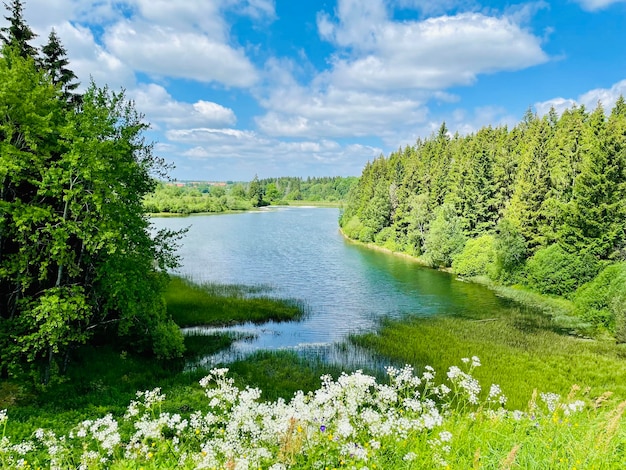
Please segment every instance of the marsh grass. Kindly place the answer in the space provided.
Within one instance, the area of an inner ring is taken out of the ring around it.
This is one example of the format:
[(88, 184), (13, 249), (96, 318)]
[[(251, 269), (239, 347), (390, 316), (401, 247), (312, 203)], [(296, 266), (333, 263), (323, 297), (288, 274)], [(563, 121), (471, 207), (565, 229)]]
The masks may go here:
[(614, 392), (617, 397), (626, 398), (626, 345), (616, 345), (613, 341), (593, 340), (571, 335), (549, 317), (520, 308), (512, 310), (509, 314), (496, 317), (479, 319), (455, 316), (427, 318), (412, 318), (402, 321), (384, 320), (378, 332), (351, 336), (350, 341), (359, 346), (370, 349), (395, 362), (403, 362), (419, 367), (430, 364), (438, 370), (445, 370), (463, 356), (478, 355), (486, 365), (476, 371), (476, 376), (482, 383), (498, 383), (508, 397), (510, 406), (521, 408), (526, 404), (534, 389), (566, 394), (573, 384), (590, 388), (590, 395), (597, 396), (608, 390)]
[(263, 295), (272, 289), (266, 286), (251, 286), (214, 284), (210, 283), (198, 284), (187, 279), (173, 276), (171, 280), (165, 295), (168, 312), (180, 327), (201, 326), (223, 326), (246, 322), (261, 323), (269, 321), (288, 321), (300, 319), (308, 313), (308, 307), (304, 302), (296, 299), (281, 299)]
[(262, 389), (262, 400), (275, 400), (279, 398), (289, 399), (299, 390), (307, 392), (317, 389), (320, 384), (320, 377), (326, 373), (336, 378), (344, 370), (338, 366), (328, 364), (310, 357), (305, 358), (292, 351), (280, 350), (277, 351), (260, 351), (249, 356), (244, 360), (237, 361), (228, 365), (229, 373), (240, 387), (247, 385)]

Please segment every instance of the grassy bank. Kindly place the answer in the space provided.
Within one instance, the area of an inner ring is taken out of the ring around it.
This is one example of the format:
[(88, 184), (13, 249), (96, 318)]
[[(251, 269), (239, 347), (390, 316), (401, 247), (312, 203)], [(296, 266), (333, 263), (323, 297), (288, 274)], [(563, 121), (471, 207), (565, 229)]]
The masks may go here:
[[(132, 354), (114, 347), (79, 347), (72, 352), (67, 373), (46, 387), (39, 386), (32, 377), (25, 375), (13, 379), (0, 381), (0, 410), (7, 409), (11, 418), (6, 432), (20, 438), (27, 438), (36, 428), (43, 427), (66, 433), (81, 420), (110, 413), (114, 416), (121, 416), (137, 391), (158, 386), (169, 395), (167, 409), (172, 411), (200, 406), (203, 394), (197, 387), (198, 380), (207, 374), (206, 370), (184, 371), (185, 361), (212, 354), (229, 347), (236, 338), (233, 334), (185, 335), (185, 357), (177, 360), (159, 361), (151, 357)], [(299, 318), (306, 313), (306, 307), (298, 301), (269, 298), (249, 298), (267, 290), (263, 288), (212, 284), (199, 286), (180, 278), (173, 277), (166, 294), (169, 312), (180, 327), (203, 324), (215, 326), (249, 321), (288, 320)], [(291, 355), (276, 354), (273, 358), (260, 356), (240, 364), (241, 376), (235, 371), (233, 375), (242, 388), (248, 380), (261, 385), (265, 379), (274, 384), (274, 390), (270, 390), (271, 396), (291, 396), (295, 383), (301, 382), (311, 387), (317, 386), (319, 377), (325, 370), (305, 365)], [(253, 366), (256, 361), (260, 364), (258, 370)], [(271, 368), (274, 379), (267, 374)]]
[(277, 321), (285, 321), (301, 319), (307, 312), (307, 305), (301, 301), (294, 299), (279, 299), (263, 295), (270, 289), (260, 286), (226, 285), (209, 283), (197, 284), (189, 280), (173, 276), (165, 295), (168, 312), (179, 326), (183, 327), (203, 325), (216, 326), (222, 326), (245, 322), (262, 323), (270, 320)]
[(590, 395), (598, 396), (607, 390), (622, 398), (626, 398), (626, 345), (618, 345), (610, 341), (592, 340), (570, 335), (568, 331), (562, 329), (549, 317), (522, 309), (514, 309), (509, 315), (492, 318), (477, 319), (451, 316), (428, 318), (414, 318), (403, 321), (385, 321), (378, 332), (351, 337), (351, 341), (358, 345), (372, 350), (396, 362), (405, 362), (420, 368), (428, 364), (440, 370), (446, 369), (461, 357), (476, 355), (482, 358), (487, 365), (476, 371), (477, 378), (484, 382), (500, 384), (513, 407), (523, 407), (535, 389), (565, 394), (574, 383), (584, 388), (590, 387)]

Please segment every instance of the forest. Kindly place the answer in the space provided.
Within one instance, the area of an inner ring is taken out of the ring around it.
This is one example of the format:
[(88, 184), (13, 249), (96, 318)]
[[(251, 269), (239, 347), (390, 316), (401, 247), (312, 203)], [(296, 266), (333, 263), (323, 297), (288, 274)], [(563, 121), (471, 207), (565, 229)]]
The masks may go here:
[(340, 203), (345, 200), (350, 189), (357, 181), (358, 177), (310, 177), (305, 179), (300, 177), (286, 177), (259, 179), (255, 177), (251, 182), (226, 182), (220, 185), (197, 182), (182, 183), (178, 185), (172, 182), (160, 182), (152, 193), (145, 195), (144, 202), (145, 210), (150, 213), (174, 213), (178, 214), (209, 213), (244, 210), (275, 204), (314, 203)]
[(340, 221), (344, 233), (350, 238), (416, 256), (433, 267), (447, 268), (462, 277), (486, 277), (499, 284), (524, 286), (543, 294), (566, 297), (574, 302), (576, 313), (593, 328), (612, 333), (621, 341), (626, 341), (626, 165), (626, 101), (621, 96), (610, 111), (599, 105), (592, 111), (576, 105), (559, 115), (553, 110), (541, 117), (529, 111), (516, 127), (485, 127), (470, 135), (450, 135), (444, 123), (436, 134), (367, 164), (358, 183), (351, 192)]

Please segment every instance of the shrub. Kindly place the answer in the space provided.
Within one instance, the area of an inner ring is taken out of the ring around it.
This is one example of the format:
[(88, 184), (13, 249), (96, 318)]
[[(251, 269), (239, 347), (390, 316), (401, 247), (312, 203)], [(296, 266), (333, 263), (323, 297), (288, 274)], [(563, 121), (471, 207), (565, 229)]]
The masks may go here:
[(457, 255), (452, 264), (454, 272), (462, 276), (475, 276), (487, 274), (492, 268), (494, 264), (496, 255), (495, 248), (495, 238), (491, 235), (484, 235), (477, 238), (468, 240), (462, 252)]
[(598, 274), (594, 279), (580, 287), (573, 296), (576, 314), (595, 325), (603, 326), (615, 331), (618, 338), (622, 341), (626, 340), (626, 309), (624, 305), (626, 301), (626, 263), (619, 263), (607, 267)]
[(594, 278), (599, 270), (599, 263), (592, 255), (580, 255), (566, 252), (560, 245), (555, 244), (539, 250), (527, 261), (527, 282), (530, 287), (542, 293), (567, 296), (573, 292), (580, 286)]
[(389, 249), (393, 251), (398, 251), (397, 235), (393, 227), (384, 227), (375, 237), (375, 243)]
[(491, 278), (505, 284), (511, 284), (517, 282), (523, 274), (523, 271), (527, 254), (527, 243), (517, 226), (505, 218), (498, 225), (494, 246), (496, 254), (494, 268), (490, 275)]
[(363, 228), (363, 224), (357, 216), (354, 216), (348, 220), (345, 224), (342, 224), (342, 229), (345, 235), (350, 238), (354, 239), (359, 238), (360, 233)]
[(425, 238), (424, 245), (424, 251), (433, 266), (440, 266), (449, 267), (454, 259), (462, 250), (465, 244), (466, 239), (462, 229), (464, 223), (463, 219), (457, 216), (453, 205), (449, 204), (444, 204), (435, 210), (436, 217), (429, 225), (429, 231)]

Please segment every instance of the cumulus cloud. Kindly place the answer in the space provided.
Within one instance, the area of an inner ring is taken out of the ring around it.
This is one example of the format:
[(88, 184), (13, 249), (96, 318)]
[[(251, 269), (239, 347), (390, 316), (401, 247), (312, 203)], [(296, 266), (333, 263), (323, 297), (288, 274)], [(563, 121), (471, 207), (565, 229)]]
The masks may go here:
[[(89, 75), (96, 77), (119, 77), (115, 84), (133, 85), (133, 80), (128, 80), (128, 75), (140, 72), (160, 77), (184, 78), (206, 83), (215, 82), (231, 87), (248, 87), (257, 81), (258, 73), (243, 48), (233, 43), (225, 16), (225, 11), (232, 10), (237, 14), (250, 16), (257, 20), (270, 20), (275, 17), (273, 0), (188, 0), (184, 2), (173, 2), (169, 0), (94, 0), (87, 2), (79, 0), (29, 0), (25, 14), (43, 43), (51, 28), (55, 28), (68, 51), (75, 68), (89, 68)], [(78, 48), (89, 49), (89, 54), (76, 54)], [(99, 33), (96, 37), (92, 31), (93, 25)]]
[(213, 102), (202, 100), (192, 103), (187, 103), (174, 100), (164, 87), (156, 84), (143, 84), (128, 93), (134, 100), (137, 106), (146, 116), (156, 129), (165, 128), (184, 128), (202, 126), (220, 128), (233, 126), (236, 122), (236, 117), (233, 110)]
[(267, 114), (257, 119), (257, 124), (261, 130), (269, 135), (294, 137), (299, 136), (319, 137), (324, 136), (367, 136), (375, 132), (379, 135), (399, 120), (406, 126), (422, 121), (426, 112), (420, 101), (399, 95), (381, 94), (342, 89), (334, 87), (317, 90), (294, 86), (290, 88), (276, 90), (262, 104), (270, 110)]
[(541, 102), (535, 103), (534, 108), (539, 115), (544, 115), (553, 107), (559, 114), (575, 105), (583, 105), (589, 109), (595, 109), (599, 102), (603, 106), (606, 111), (610, 111), (614, 106), (617, 100), (621, 96), (626, 96), (626, 78), (614, 84), (609, 88), (599, 88), (588, 91), (576, 98), (565, 98), (559, 97)]
[(87, 86), (92, 78), (98, 86), (107, 85), (113, 89), (124, 88), (132, 88), (135, 84), (135, 77), (133, 69), (113, 54), (97, 43), (92, 31), (87, 27), (66, 22), (55, 25), (55, 30), (67, 50), (71, 68), (75, 73), (81, 83), (81, 91)]
[(339, 4), (347, 6), (338, 10), (338, 22), (334, 23), (327, 15), (322, 15), (318, 22), (321, 36), (340, 47), (349, 48), (352, 52), (348, 58), (337, 56), (333, 58), (332, 82), (339, 86), (349, 86), (377, 90), (393, 88), (414, 89), (444, 89), (452, 86), (473, 84), (479, 74), (522, 69), (548, 61), (548, 57), (541, 47), (541, 40), (523, 28), (510, 17), (487, 16), (481, 13), (462, 13), (452, 16), (442, 16), (421, 21), (394, 22), (386, 18), (381, 2), (367, 2), (367, 8), (362, 7), (366, 3), (353, 0), (345, 0)]
[[(340, 0), (333, 16), (327, 13), (318, 13), (317, 22), (319, 36), (337, 47), (337, 52), (329, 59), (329, 68), (319, 73), (306, 85), (299, 84), (287, 71), (288, 67), (270, 67), (266, 72), (274, 83), (279, 82), (281, 86), (272, 87), (260, 102), (268, 111), (256, 120), (259, 129), (271, 136), (308, 137), (331, 137), (376, 135), (388, 141), (396, 136), (398, 129), (424, 129), (429, 123), (428, 103), (435, 101), (453, 102), (456, 98), (445, 91), (449, 87), (474, 84), (480, 74), (523, 69), (550, 60), (541, 45), (541, 40), (521, 25), (540, 6), (540, 2), (520, 13), (519, 9), (497, 16), (468, 12), (411, 21), (394, 21), (390, 15), (390, 5), (382, 0)], [(408, 8), (428, 9), (428, 3), (420, 0), (403, 0), (399, 5)], [(451, 0), (438, 5), (445, 8), (461, 7), (468, 2)]]
[(170, 27), (142, 22), (120, 21), (106, 32), (105, 43), (108, 49), (126, 63), (132, 64), (135, 69), (146, 73), (161, 76), (186, 78), (204, 82), (219, 82), (229, 86), (251, 86), (257, 79), (257, 74), (253, 65), (247, 58), (243, 50), (214, 40), (206, 36), (192, 32), (181, 31)]

